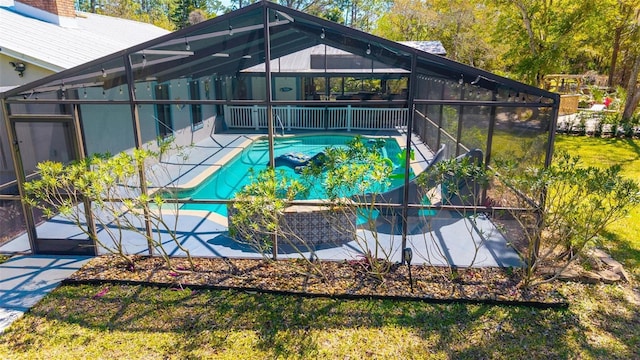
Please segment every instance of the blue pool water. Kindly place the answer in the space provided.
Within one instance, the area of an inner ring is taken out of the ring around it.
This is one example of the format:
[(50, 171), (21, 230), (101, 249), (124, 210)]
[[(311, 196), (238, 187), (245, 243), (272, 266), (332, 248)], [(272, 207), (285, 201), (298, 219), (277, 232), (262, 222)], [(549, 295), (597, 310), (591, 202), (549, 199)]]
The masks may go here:
[[(178, 195), (179, 198), (190, 198), (195, 200), (212, 199), (232, 199), (238, 191), (242, 189), (251, 179), (249, 175), (251, 168), (256, 174), (267, 167), (269, 159), (268, 144), (268, 138), (259, 138), (194, 189), (181, 191)], [(274, 139), (275, 157), (290, 153), (303, 154), (311, 157), (329, 147), (347, 147), (347, 143), (352, 140), (354, 136), (334, 135), (310, 135)], [(385, 138), (385, 145), (382, 150), (384, 156), (392, 161), (398, 173), (404, 173), (404, 169), (400, 167), (398, 156), (402, 150), (395, 138)], [(226, 205), (208, 204), (184, 204), (181, 209), (213, 211), (226, 216)], [(323, 197), (322, 184), (317, 184), (316, 188), (311, 190), (309, 199), (318, 199)], [(291, 177), (299, 176), (293, 169), (287, 166), (277, 166), (277, 171), (282, 170)], [(402, 176), (392, 180), (391, 188), (402, 185), (403, 181)], [(370, 139), (363, 136), (363, 142)]]

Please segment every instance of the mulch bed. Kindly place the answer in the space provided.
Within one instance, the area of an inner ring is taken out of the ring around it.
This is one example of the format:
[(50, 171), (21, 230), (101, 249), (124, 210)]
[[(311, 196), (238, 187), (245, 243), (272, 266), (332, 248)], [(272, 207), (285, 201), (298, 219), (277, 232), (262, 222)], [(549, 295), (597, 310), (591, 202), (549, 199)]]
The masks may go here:
[(173, 288), (177, 290), (192, 288), (233, 289), (249, 291), (270, 292), (308, 296), (322, 296), (344, 298), (389, 298), (441, 302), (466, 302), (516, 304), (545, 307), (567, 307), (567, 301), (548, 284), (529, 289), (522, 288), (522, 269), (484, 268), (452, 269), (444, 267), (412, 265), (413, 291), (411, 291), (407, 266), (393, 264), (388, 272), (380, 276), (373, 276), (365, 260), (341, 261), (321, 261), (310, 263), (304, 260), (281, 260), (277, 261), (244, 259), (194, 258), (195, 269), (192, 271), (186, 258), (172, 258), (172, 271), (161, 257), (135, 257), (135, 270), (128, 269), (124, 261), (114, 256), (102, 256), (95, 258), (68, 279), (66, 283), (113, 283), (141, 284)]

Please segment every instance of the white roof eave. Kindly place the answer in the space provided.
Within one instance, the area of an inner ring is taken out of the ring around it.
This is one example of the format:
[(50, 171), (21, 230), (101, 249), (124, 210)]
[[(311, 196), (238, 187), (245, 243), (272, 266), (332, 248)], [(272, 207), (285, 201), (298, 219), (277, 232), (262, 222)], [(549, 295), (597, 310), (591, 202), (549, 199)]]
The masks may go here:
[(0, 44), (1, 53), (19, 60), (35, 65), (44, 69), (49, 70), (53, 72), (59, 72), (66, 69), (66, 68), (45, 61), (19, 52), (14, 51), (1, 45)]

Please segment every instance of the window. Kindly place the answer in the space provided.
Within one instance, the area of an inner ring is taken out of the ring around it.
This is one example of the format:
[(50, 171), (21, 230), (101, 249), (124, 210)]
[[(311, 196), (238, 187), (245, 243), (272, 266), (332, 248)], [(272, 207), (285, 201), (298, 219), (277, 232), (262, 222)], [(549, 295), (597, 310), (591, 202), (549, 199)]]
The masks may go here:
[[(168, 104), (156, 104), (156, 115), (158, 136), (162, 138), (166, 138), (173, 135), (173, 122), (171, 112), (171, 106)], [(169, 91), (168, 86), (164, 86), (160, 84), (155, 86), (155, 98), (158, 100), (169, 100)]]
[[(191, 104), (191, 122), (192, 130), (196, 130), (203, 127), (203, 118), (201, 104)], [(201, 98), (199, 83), (198, 81), (192, 81), (189, 86), (190, 100), (200, 100)]]

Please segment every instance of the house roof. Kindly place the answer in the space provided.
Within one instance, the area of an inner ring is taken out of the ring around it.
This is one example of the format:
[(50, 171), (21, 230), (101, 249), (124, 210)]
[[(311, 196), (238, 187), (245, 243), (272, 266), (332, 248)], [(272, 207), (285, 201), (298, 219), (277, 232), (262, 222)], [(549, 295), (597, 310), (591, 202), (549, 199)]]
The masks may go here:
[(25, 61), (56, 72), (77, 66), (93, 60), (169, 33), (170, 32), (150, 24), (78, 11), (75, 20), (77, 27), (72, 28), (64, 27), (37, 19), (17, 12), (14, 7), (0, 6), (0, 52), (12, 57)]
[(400, 43), (417, 49), (425, 52), (433, 54), (442, 56), (446, 55), (446, 50), (443, 45), (440, 41), (400, 41)]

